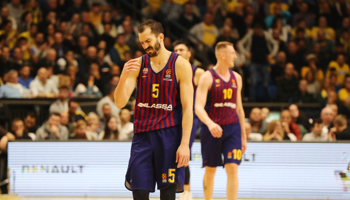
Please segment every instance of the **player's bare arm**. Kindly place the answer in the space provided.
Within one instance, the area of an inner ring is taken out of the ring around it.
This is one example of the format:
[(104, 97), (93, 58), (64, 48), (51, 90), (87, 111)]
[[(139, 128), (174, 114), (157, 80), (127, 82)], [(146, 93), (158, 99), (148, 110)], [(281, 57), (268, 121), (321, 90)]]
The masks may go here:
[(194, 77), (194, 82), (195, 86), (198, 86), (200, 78), (205, 72), (204, 70), (198, 67), (195, 72)]
[(125, 63), (120, 79), (119, 83), (114, 93), (114, 97), (116, 106), (119, 108), (123, 108), (127, 103), (130, 98), (131, 95), (136, 86), (138, 76), (142, 59), (141, 57), (139, 58), (133, 59)]
[(247, 138), (244, 126), (245, 115), (242, 103), (241, 90), (242, 92), (242, 78), (238, 73), (234, 72), (234, 74), (238, 83), (236, 105), (236, 110), (239, 118), (240, 124), (242, 128), (241, 129), (242, 147), (242, 154), (244, 154), (247, 148)]
[(217, 124), (210, 119), (207, 112), (204, 110), (205, 106), (208, 92), (211, 88), (212, 82), (213, 84), (213, 79), (211, 73), (207, 70), (200, 78), (197, 89), (196, 95), (195, 108), (195, 112), (198, 117), (201, 121), (203, 123), (207, 126), (213, 137), (220, 138), (222, 135), (222, 128)]
[(189, 144), (193, 121), (193, 96), (194, 90), (193, 92), (192, 77), (192, 72), (190, 63), (182, 57), (178, 57), (175, 67), (176, 71), (176, 75), (180, 86), (180, 95), (183, 112), (183, 116), (182, 123), (183, 131), (182, 140), (177, 152), (176, 161), (178, 163), (178, 167), (182, 167), (189, 162), (190, 155)]

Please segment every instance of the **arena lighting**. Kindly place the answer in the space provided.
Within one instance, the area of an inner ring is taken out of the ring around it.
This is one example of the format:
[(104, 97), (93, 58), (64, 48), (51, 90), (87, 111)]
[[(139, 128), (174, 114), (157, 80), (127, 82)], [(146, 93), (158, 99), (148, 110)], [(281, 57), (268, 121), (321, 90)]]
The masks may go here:
[[(8, 164), (10, 171), (10, 193), (22, 196), (48, 196), (127, 197), (131, 197), (131, 192), (124, 188), (125, 175), (130, 153), (131, 142), (10, 142), (8, 146)], [(242, 162), (239, 168), (239, 174), (240, 184), (238, 198), (245, 198), (313, 199), (350, 199), (350, 143), (290, 143), (256, 142), (248, 144), (247, 152), (242, 158)], [(204, 170), (201, 166), (201, 161), (200, 143), (195, 142), (193, 147), (192, 160), (190, 164), (191, 174), (191, 189), (194, 197), (203, 197), (202, 183)], [(225, 170), (219, 166), (215, 179), (214, 198), (226, 198), (226, 179)], [(154, 192), (151, 196), (159, 196), (159, 192)]]

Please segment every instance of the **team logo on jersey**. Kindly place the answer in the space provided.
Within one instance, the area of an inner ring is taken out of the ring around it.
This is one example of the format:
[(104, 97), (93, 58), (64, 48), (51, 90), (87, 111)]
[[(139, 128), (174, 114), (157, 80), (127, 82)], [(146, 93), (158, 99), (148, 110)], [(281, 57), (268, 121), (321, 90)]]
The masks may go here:
[(172, 73), (171, 69), (167, 69), (166, 72), (165, 78), (162, 80), (168, 81), (172, 81), (171, 77), (171, 73)]
[(235, 80), (232, 80), (232, 87), (235, 88), (237, 87)]
[(162, 176), (162, 183), (166, 183), (167, 181), (167, 179), (166, 181), (167, 177), (166, 173), (163, 173)]
[(228, 152), (228, 156), (227, 157), (228, 159), (232, 159), (232, 152)]
[(143, 78), (147, 77), (148, 72), (148, 68), (144, 68), (143, 71), (143, 77), (142, 75)]
[(220, 81), (221, 83), (220, 79), (215, 79), (215, 81), (216, 87), (220, 87)]

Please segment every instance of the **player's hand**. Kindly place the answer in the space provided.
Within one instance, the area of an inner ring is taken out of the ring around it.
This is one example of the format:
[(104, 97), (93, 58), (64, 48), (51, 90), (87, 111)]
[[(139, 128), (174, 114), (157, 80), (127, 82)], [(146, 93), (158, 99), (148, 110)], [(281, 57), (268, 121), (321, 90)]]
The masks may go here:
[(181, 144), (180, 145), (176, 153), (176, 163), (178, 163), (177, 168), (179, 168), (186, 165), (187, 164), (188, 164), (190, 158), (190, 154), (189, 145)]
[(242, 155), (246, 152), (247, 146), (247, 139), (243, 138), (242, 139)]
[(125, 78), (128, 77), (129, 73), (133, 71), (136, 72), (140, 67), (140, 62), (139, 64), (138, 59), (132, 59), (130, 60), (124, 64), (124, 69), (123, 67), (122, 75), (120, 76), (125, 76)]
[(221, 126), (213, 122), (212, 123), (208, 125), (208, 128), (210, 132), (214, 138), (218, 138), (222, 137), (222, 133), (223, 131), (221, 127), (219, 127)]

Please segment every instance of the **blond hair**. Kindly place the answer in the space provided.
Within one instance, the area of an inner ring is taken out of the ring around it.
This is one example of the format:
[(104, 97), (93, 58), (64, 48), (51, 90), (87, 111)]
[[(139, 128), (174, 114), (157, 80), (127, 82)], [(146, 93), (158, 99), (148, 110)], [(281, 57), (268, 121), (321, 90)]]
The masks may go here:
[(334, 126), (336, 124), (342, 127), (342, 126), (346, 126), (347, 125), (347, 121), (345, 116), (343, 115), (338, 115), (334, 118), (333, 122)]
[(78, 120), (74, 129), (74, 130), (73, 134), (72, 132), (70, 136), (74, 138), (76, 135), (77, 130), (82, 126), (85, 126), (83, 125), (87, 126), (87, 122), (85, 120), (79, 119), (81, 120)]
[[(263, 138), (263, 141), (267, 141), (270, 136), (274, 131), (276, 127), (278, 122), (279, 122), (278, 120), (274, 120), (270, 122), (268, 128), (267, 132), (266, 133)], [(282, 129), (278, 134), (283, 138), (284, 138), (284, 132)]]
[(233, 44), (229, 42), (225, 41), (224, 41), (217, 43), (217, 45), (215, 47), (215, 54), (216, 54), (222, 49), (227, 48), (227, 46), (233, 46)]

